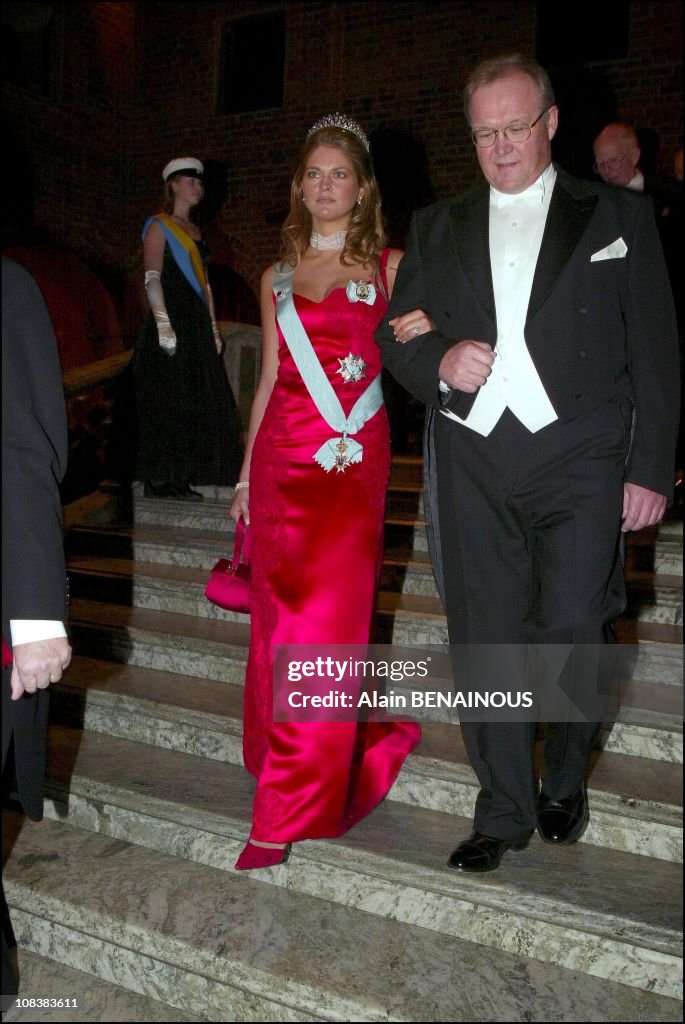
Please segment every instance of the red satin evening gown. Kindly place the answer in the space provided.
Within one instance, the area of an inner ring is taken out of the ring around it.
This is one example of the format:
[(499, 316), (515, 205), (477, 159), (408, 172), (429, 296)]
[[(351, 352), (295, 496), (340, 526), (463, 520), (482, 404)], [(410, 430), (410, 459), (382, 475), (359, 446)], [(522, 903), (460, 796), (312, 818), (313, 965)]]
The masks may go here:
[[(390, 448), (387, 415), (383, 405), (354, 437), (363, 445), (363, 460), (340, 473), (334, 469), (327, 473), (312, 459), (319, 447), (335, 433), (321, 416), (308, 393), (279, 328), (279, 368), (276, 382), (254, 443), (250, 473), (250, 504), (252, 539), (251, 644), (246, 674), (243, 745), (245, 766), (257, 779), (251, 839), (284, 843), (308, 838), (338, 837), (367, 814), (386, 796), (406, 757), (420, 739), (419, 725), (409, 722), (272, 722), (273, 648), (276, 644), (367, 644), (372, 634), (375, 614), (375, 597), (382, 557), (385, 494), (390, 470)], [(374, 333), (388, 305), (379, 290), (373, 304), (349, 301), (345, 288), (336, 288), (320, 304), (295, 294), (295, 308), (347, 416), (363, 390), (382, 370)], [(367, 363), (365, 380), (344, 383), (338, 359), (360, 354)], [(382, 274), (390, 251), (386, 249), (381, 262)]]

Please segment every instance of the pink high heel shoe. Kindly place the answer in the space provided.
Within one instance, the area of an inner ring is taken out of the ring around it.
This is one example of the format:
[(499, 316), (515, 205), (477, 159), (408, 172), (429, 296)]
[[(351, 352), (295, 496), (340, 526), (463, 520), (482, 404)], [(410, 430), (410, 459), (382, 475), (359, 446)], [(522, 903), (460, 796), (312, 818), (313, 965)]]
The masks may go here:
[(270, 867), (286, 862), (290, 854), (292, 844), (287, 844), (283, 847), (269, 847), (257, 846), (248, 840), (235, 864), (235, 870), (246, 870)]

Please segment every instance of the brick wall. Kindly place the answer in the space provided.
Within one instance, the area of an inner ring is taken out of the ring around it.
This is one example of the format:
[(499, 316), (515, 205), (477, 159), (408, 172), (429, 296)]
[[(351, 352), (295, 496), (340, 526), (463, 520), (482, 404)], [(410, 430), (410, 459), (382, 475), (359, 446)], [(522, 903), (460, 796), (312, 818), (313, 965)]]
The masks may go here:
[[(475, 164), (466, 135), (458, 90), (465, 71), (482, 54), (514, 45), (530, 50), (534, 39), (534, 3), (287, 3), (286, 95), (283, 109), (228, 116), (216, 113), (217, 66), (221, 26), (229, 16), (272, 9), (273, 5), (255, 2), (246, 4), (175, 4), (175, 17), (184, 25), (184, 42), (190, 56), (180, 91), (176, 76), (154, 76), (153, 62), (139, 59), (137, 92), (140, 99), (156, 83), (160, 114), (155, 133), (139, 106), (137, 147), (142, 172), (135, 197), (142, 214), (155, 200), (154, 182), (169, 153), (188, 150), (228, 162), (228, 196), (220, 223), (233, 266), (256, 288), (261, 271), (277, 254), (280, 221), (287, 211), (290, 178), (307, 128), (323, 113), (339, 109), (359, 119), (370, 132), (384, 127), (406, 132), (425, 148), (435, 196), (446, 195), (472, 181)], [(139, 8), (137, 41), (139, 57), (153, 51), (168, 68), (173, 62), (173, 42), (159, 42), (157, 29), (165, 4), (146, 3)], [(400, 152), (393, 168), (402, 173)]]
[[(28, 152), (28, 161), (15, 165), (17, 176), (33, 176), (35, 224), (43, 233), (80, 254), (113, 283), (121, 276), (126, 250), (121, 228), (129, 196), (129, 166), (134, 164), (128, 143), (133, 112), (133, 71), (135, 3), (58, 3), (51, 96), (39, 96), (16, 86), (2, 85), (6, 137), (22, 144)], [(14, 166), (5, 152), (6, 168)]]
[[(533, 52), (537, 4), (521, 2), (287, 2), (286, 90), (283, 109), (228, 116), (216, 112), (221, 29), (226, 19), (273, 9), (278, 4), (256, 1), (247, 3), (65, 3), (62, 90), (57, 100), (40, 100), (16, 87), (5, 87), (5, 114), (31, 151), (36, 174), (36, 221), (54, 237), (80, 250), (88, 259), (126, 280), (139, 259), (139, 234), (144, 217), (159, 206), (162, 167), (172, 156), (193, 154), (226, 166), (227, 196), (211, 232), (215, 257), (230, 265), (256, 289), (261, 270), (274, 259), (297, 150), (308, 126), (324, 112), (340, 109), (357, 118), (382, 141), (388, 196), (410, 190), (409, 172), (426, 158), (433, 195), (438, 199), (468, 186), (477, 173), (461, 110), (460, 86), (469, 68), (484, 56), (514, 48)], [(682, 142), (682, 3), (632, 2), (628, 58), (594, 64), (585, 70), (609, 92), (617, 115), (654, 130), (661, 139), (661, 165), (669, 167), (675, 147)], [(429, 196), (428, 182), (417, 187), (414, 204)], [(591, 89), (584, 103), (592, 106), (597, 95)]]

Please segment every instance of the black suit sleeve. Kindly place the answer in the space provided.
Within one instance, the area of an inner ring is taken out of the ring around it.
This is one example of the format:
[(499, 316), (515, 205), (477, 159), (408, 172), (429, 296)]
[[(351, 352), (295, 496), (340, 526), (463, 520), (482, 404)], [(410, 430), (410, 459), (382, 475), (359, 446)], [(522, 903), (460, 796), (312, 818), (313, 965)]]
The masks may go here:
[(627, 367), (635, 403), (634, 433), (626, 470), (626, 480), (651, 489), (667, 496), (672, 493), (674, 474), (674, 454), (679, 415), (679, 364), (674, 306), (661, 245), (651, 202), (641, 202), (632, 241), (625, 313)]
[(10, 619), (47, 619), (64, 621), (66, 617), (66, 582), (62, 530), (62, 515), (59, 484), (65, 472), (67, 453), (67, 430), (61, 371), (55, 335), (44, 300), (33, 278), (21, 267), (3, 258), (2, 280), (3, 286), (2, 384), (3, 396), (2, 433), (2, 482), (3, 634), (9, 642), (8, 624)]
[(431, 310), (424, 279), (424, 263), (420, 241), (420, 225), (421, 213), (413, 216), (405, 254), (399, 267), (388, 312), (376, 334), (383, 362), (392, 375), (413, 395), (427, 405), (438, 409), (442, 408), (439, 387), (439, 366), (444, 355), (455, 343), (455, 339), (448, 337), (438, 330), (428, 332), (409, 342), (401, 343), (396, 341), (388, 320), (415, 309), (421, 309), (436, 322), (437, 310)]

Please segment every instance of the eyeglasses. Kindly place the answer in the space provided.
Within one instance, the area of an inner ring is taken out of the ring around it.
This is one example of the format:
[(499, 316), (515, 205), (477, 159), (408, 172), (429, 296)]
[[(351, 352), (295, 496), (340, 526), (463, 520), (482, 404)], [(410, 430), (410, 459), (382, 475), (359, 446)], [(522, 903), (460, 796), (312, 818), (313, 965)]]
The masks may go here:
[(481, 128), (473, 129), (471, 133), (471, 139), (478, 148), (488, 148), (494, 146), (500, 133), (508, 141), (512, 143), (522, 143), (529, 139), (535, 126), (551, 108), (547, 108), (531, 123), (515, 122), (501, 129), (487, 128)]
[(604, 161), (596, 161), (593, 165), (593, 171), (599, 175), (603, 170), (610, 171), (614, 171), (618, 169), (621, 164), (629, 154), (630, 150), (628, 150), (621, 156), (608, 159)]

